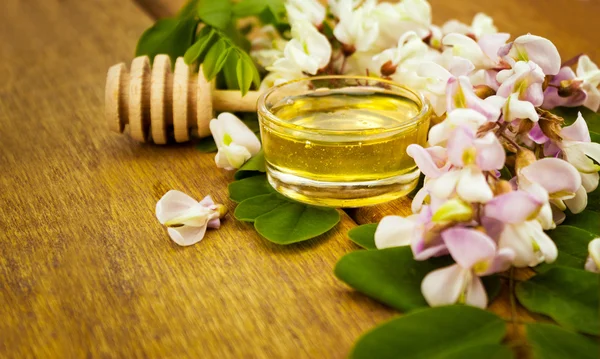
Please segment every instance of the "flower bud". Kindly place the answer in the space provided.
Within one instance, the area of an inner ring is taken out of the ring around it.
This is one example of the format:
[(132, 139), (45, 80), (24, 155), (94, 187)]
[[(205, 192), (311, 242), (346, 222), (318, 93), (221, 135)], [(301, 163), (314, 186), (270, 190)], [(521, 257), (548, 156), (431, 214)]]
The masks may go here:
[(508, 181), (504, 180), (500, 180), (495, 183), (493, 187), (493, 191), (495, 196), (496, 196), (507, 193), (513, 191), (512, 185)]
[(455, 198), (445, 202), (444, 204), (439, 207), (432, 217), (432, 222), (445, 222), (449, 221), (460, 222), (465, 222), (471, 220), (473, 216), (473, 209), (471, 205), (457, 198)]
[(492, 88), (486, 85), (478, 85), (474, 86), (474, 92), (479, 98), (484, 99), (485, 99), (496, 94), (496, 91)]
[(517, 152), (515, 165), (515, 169), (518, 174), (523, 168), (524, 168), (532, 164), (537, 160), (535, 155), (531, 150), (521, 147)]
[(396, 71), (397, 65), (394, 65), (390, 59), (381, 66), (380, 72), (384, 77), (388, 77), (395, 73)]

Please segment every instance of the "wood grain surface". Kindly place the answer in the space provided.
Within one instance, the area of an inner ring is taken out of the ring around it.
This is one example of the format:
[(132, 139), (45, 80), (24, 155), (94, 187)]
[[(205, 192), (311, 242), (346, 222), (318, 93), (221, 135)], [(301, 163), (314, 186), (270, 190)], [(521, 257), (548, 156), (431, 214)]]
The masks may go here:
[[(158, 17), (170, 16), (180, 8), (182, 0), (138, 0), (139, 6), (130, 1), (4, 0), (0, 18), (0, 169), (0, 358), (82, 358), (189, 357), (200, 358), (343, 358), (360, 334), (397, 313), (349, 289), (333, 277), (332, 269), (338, 257), (356, 248), (346, 239), (346, 231), (356, 223), (345, 214), (336, 230), (308, 243), (285, 247), (273, 245), (259, 237), (249, 225), (227, 218), (221, 230), (209, 232), (202, 243), (186, 248), (175, 246), (153, 216), (155, 203), (168, 189), (178, 189), (198, 198), (209, 193), (232, 210), (235, 206), (228, 200), (226, 186), (232, 175), (215, 168), (212, 155), (199, 153), (192, 145), (144, 146), (127, 137), (108, 132), (103, 117), (103, 89), (106, 69), (112, 64), (132, 59), (137, 37)], [(600, 57), (595, 19), (600, 11), (600, 2), (572, 0), (483, 2), (431, 0), (436, 23), (455, 17), (468, 22), (478, 10), (493, 15), (499, 28), (517, 34), (528, 32), (552, 38), (565, 58), (587, 51), (596, 62)], [(374, 221), (386, 214), (407, 213), (407, 201), (400, 201), (351, 213), (359, 224)], [(491, 309), (505, 318), (512, 317), (507, 285)], [(513, 342), (522, 336), (522, 323), (536, 319), (517, 306), (516, 325), (509, 327)]]
[(342, 358), (360, 334), (394, 314), (392, 310), (352, 291), (332, 275), (337, 258), (356, 248), (345, 236), (354, 223), (346, 214), (337, 229), (309, 243), (285, 247), (274, 245), (259, 237), (250, 225), (227, 218), (219, 231), (210, 231), (202, 243), (186, 248), (177, 247), (154, 217), (155, 202), (169, 189), (179, 189), (199, 199), (207, 193), (233, 210), (233, 203), (228, 200), (226, 184), (232, 180), (231, 174), (215, 168), (213, 154), (202, 154), (191, 145), (156, 146), (139, 144), (128, 137), (108, 132), (103, 115), (103, 90), (107, 68), (114, 63), (131, 60), (137, 38), (153, 21), (132, 2), (116, 0), (90, 1), (29, 1), (7, 0), (0, 11), (0, 80), (0, 229), (0, 358), (133, 358), (137, 357), (244, 358)]

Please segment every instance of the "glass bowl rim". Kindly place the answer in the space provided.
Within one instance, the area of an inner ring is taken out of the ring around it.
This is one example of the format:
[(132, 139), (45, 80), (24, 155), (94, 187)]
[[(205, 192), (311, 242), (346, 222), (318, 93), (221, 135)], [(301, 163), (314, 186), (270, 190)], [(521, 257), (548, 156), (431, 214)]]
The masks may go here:
[[(432, 110), (429, 102), (425, 96), (420, 92), (393, 81), (376, 77), (345, 75), (327, 75), (323, 76), (315, 76), (292, 80), (272, 87), (260, 94), (257, 104), (257, 111), (259, 115), (259, 122), (265, 118), (281, 127), (306, 132), (317, 132), (325, 134), (351, 135), (366, 132), (377, 134), (392, 132), (396, 132), (405, 128), (409, 128), (426, 120), (429, 114)], [(398, 88), (409, 93), (417, 98), (420, 103), (420, 111), (409, 120), (395, 126), (387, 128), (375, 129), (362, 129), (340, 130), (322, 129), (293, 124), (286, 121), (282, 120), (272, 113), (266, 106), (266, 101), (268, 97), (278, 90), (286, 86), (296, 83), (317, 80), (328, 80), (330, 79), (355, 80), (364, 80), (381, 82), (389, 85), (395, 88), (394, 94), (400, 95)]]

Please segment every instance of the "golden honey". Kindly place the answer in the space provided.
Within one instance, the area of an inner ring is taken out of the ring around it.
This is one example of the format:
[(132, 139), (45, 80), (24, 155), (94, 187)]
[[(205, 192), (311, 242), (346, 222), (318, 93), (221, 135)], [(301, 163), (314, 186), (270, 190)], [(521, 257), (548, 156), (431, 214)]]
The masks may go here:
[[(413, 159), (406, 154), (406, 147), (412, 143), (425, 144), (429, 120), (423, 99), (408, 90), (402, 92), (391, 84), (377, 80), (352, 81), (347, 78), (336, 78), (332, 89), (324, 80), (317, 83), (323, 87), (304, 86), (300, 83), (290, 83), (295, 89), (285, 91), (286, 84), (282, 86), (283, 96), (273, 96), (270, 102), (259, 106), (262, 139), (269, 181), (282, 194), (303, 202), (320, 205), (346, 207), (355, 207), (384, 202), (406, 194), (415, 187), (419, 174)], [(263, 96), (269, 101), (269, 94)]]

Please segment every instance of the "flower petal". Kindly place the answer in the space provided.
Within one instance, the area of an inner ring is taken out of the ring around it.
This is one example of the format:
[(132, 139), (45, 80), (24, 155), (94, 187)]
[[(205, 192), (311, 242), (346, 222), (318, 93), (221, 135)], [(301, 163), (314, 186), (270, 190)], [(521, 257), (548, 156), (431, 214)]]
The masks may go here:
[(486, 34), (482, 36), (478, 39), (478, 44), (482, 50), (490, 59), (495, 60), (498, 58), (498, 52), (500, 48), (504, 46), (510, 37), (510, 34), (506, 33), (496, 33), (494, 34)]
[(457, 184), (461, 176), (461, 170), (455, 170), (448, 172), (436, 179), (431, 180), (431, 193), (436, 197), (444, 199), (449, 198), (455, 190)]
[(509, 248), (500, 248), (497, 252), (494, 258), (487, 269), (482, 273), (476, 275), (485, 276), (491, 274), (505, 271), (509, 269), (515, 257), (515, 254), (513, 250)]
[[(461, 167), (473, 163), (475, 160), (475, 149), (473, 143), (475, 136), (474, 131), (465, 126), (460, 126), (450, 134), (447, 144), (448, 157), (453, 165)], [(470, 163), (465, 164), (464, 161), (466, 158)], [(467, 159), (469, 156), (471, 159)]]
[(485, 177), (479, 168), (472, 166), (462, 169), (461, 174), (456, 189), (458, 195), (464, 200), (468, 202), (474, 202), (485, 203), (493, 198), (493, 193), (487, 182)]
[(172, 240), (176, 243), (181, 246), (189, 246), (199, 242), (203, 239), (207, 228), (206, 226), (199, 227), (183, 226), (182, 227), (172, 228), (168, 228), (168, 233)]
[(450, 266), (438, 269), (431, 272), (426, 275), (421, 284), (421, 290), (427, 302), (431, 306), (438, 306), (454, 304), (459, 300), (463, 290), (468, 272), (460, 267), (460, 266), (456, 264)]
[(494, 256), (496, 251), (496, 246), (493, 240), (485, 234), (476, 230), (456, 227), (445, 230), (441, 235), (452, 257), (461, 268), (470, 269), (479, 262), (491, 260)]
[(170, 190), (156, 203), (156, 216), (160, 223), (163, 224), (172, 218), (176, 217), (198, 203), (195, 199), (184, 193), (176, 190)]
[(482, 137), (475, 140), (474, 143), (477, 153), (476, 163), (481, 170), (485, 171), (489, 171), (497, 169), (502, 169), (504, 166), (506, 158), (506, 154), (504, 148), (495, 135), (491, 131)]
[(417, 235), (417, 224), (412, 216), (407, 218), (399, 216), (386, 216), (379, 222), (374, 236), (376, 247), (379, 249), (410, 245), (412, 240)]
[(575, 122), (569, 126), (563, 127), (560, 133), (564, 140), (572, 141), (589, 142), (591, 141), (590, 135), (587, 124), (581, 113), (582, 112), (578, 112), (578, 116)]
[(560, 55), (555, 45), (549, 40), (539, 36), (529, 34), (518, 37), (513, 43), (513, 45), (508, 54), (511, 57), (516, 61), (531, 61), (535, 63), (543, 70), (546, 75), (556, 75), (559, 71), (561, 67), (561, 60)]
[(598, 188), (598, 184), (600, 180), (600, 176), (597, 171), (592, 173), (580, 173), (582, 181), (582, 186), (587, 190), (585, 191), (589, 193), (597, 189)]
[(575, 214), (582, 212), (586, 208), (588, 201), (588, 197), (585, 189), (582, 185), (576, 192), (574, 197), (570, 199), (565, 199), (564, 202), (571, 212)]
[(596, 272), (600, 272), (600, 238), (596, 238), (589, 242), (588, 248), (589, 256), (587, 261), (585, 265), (585, 269), (589, 271)]
[(487, 294), (480, 278), (476, 276), (473, 276), (466, 289), (465, 304), (484, 309), (487, 307), (488, 297), (487, 299)]
[(492, 217), (505, 223), (516, 224), (531, 220), (539, 211), (543, 203), (532, 195), (524, 191), (519, 190), (503, 194), (496, 197), (489, 201), (485, 206), (485, 216)]
[(531, 182), (538, 183), (552, 196), (561, 196), (561, 194), (573, 194), (578, 190), (581, 185), (581, 178), (576, 168), (568, 162), (557, 158), (543, 158), (522, 169), (520, 173), (524, 177)]
[(438, 146), (431, 147), (426, 149), (419, 145), (415, 144), (412, 144), (407, 147), (407, 154), (412, 157), (419, 168), (420, 171), (430, 178), (437, 178), (446, 171), (441, 169), (446, 165), (447, 160), (442, 157), (442, 153), (445, 155), (446, 150), (442, 147)]
[[(249, 129), (247, 125), (234, 115), (227, 112), (223, 112), (217, 117), (217, 121), (221, 122), (220, 127), (224, 130), (223, 136), (226, 132), (231, 138), (233, 143), (244, 147), (253, 155), (257, 154), (261, 148), (261, 144), (256, 135)], [(211, 133), (213, 128), (212, 122), (216, 120), (211, 120)]]

